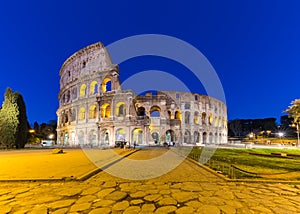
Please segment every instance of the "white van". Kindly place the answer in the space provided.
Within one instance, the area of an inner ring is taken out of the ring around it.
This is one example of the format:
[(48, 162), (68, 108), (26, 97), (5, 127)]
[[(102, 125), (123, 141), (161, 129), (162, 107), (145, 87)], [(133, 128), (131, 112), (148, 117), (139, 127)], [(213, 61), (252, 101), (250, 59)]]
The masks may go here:
[(44, 147), (49, 147), (53, 146), (53, 141), (51, 140), (42, 140), (41, 142), (41, 146)]

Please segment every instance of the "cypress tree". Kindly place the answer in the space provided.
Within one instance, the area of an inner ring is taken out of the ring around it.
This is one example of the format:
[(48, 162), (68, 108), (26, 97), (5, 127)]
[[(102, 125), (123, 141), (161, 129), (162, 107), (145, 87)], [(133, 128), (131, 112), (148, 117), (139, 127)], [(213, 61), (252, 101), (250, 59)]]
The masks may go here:
[(16, 148), (24, 148), (28, 138), (28, 132), (29, 128), (27, 118), (26, 112), (26, 108), (25, 103), (21, 94), (17, 92), (15, 92), (14, 95), (15, 96), (18, 109), (18, 125), (16, 135), (16, 144), (15, 142)]
[(26, 143), (28, 135), (28, 127), (27, 122), (26, 109), (24, 101), (21, 95), (17, 92), (13, 93), (13, 91), (9, 88), (7, 88), (4, 97), (5, 98), (0, 113), (0, 144), (8, 148), (23, 148)]

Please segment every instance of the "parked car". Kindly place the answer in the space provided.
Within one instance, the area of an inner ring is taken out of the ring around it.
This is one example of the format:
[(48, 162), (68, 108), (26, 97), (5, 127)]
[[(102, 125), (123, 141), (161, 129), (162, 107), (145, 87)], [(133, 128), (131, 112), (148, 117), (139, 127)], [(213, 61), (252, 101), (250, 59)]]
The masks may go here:
[(51, 140), (42, 140), (41, 145), (43, 147), (49, 147), (53, 146), (53, 141)]

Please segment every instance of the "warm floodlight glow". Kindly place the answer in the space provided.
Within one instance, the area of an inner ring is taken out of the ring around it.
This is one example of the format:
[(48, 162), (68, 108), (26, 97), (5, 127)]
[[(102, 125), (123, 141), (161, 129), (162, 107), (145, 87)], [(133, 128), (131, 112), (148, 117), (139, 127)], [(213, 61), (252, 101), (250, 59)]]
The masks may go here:
[(54, 134), (50, 134), (48, 137), (49, 139), (53, 139), (54, 138)]

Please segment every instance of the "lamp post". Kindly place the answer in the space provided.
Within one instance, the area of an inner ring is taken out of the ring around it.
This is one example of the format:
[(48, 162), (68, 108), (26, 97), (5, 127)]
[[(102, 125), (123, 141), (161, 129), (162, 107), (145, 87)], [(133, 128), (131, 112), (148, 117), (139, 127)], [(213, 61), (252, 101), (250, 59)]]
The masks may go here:
[(284, 134), (281, 132), (278, 133), (278, 134), (280, 138), (281, 144), (283, 143), (282, 140), (282, 138)]

